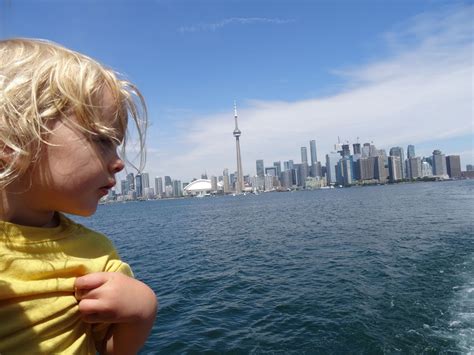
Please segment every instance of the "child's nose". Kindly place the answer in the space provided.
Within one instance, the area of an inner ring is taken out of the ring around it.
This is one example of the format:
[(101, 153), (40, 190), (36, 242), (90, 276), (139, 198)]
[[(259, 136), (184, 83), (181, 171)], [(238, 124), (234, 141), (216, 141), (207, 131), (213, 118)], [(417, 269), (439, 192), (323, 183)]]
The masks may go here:
[(124, 169), (124, 162), (119, 157), (115, 157), (117, 158), (112, 162), (110, 167), (112, 172), (113, 173), (115, 174), (119, 172)]

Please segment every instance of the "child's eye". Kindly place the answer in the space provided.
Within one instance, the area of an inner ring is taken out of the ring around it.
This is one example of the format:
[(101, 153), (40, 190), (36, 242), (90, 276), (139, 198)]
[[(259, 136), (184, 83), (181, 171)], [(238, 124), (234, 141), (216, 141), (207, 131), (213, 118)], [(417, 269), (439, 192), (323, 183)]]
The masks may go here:
[(112, 147), (116, 145), (116, 144), (115, 140), (111, 138), (112, 137), (98, 135), (93, 138), (93, 141), (103, 147)]

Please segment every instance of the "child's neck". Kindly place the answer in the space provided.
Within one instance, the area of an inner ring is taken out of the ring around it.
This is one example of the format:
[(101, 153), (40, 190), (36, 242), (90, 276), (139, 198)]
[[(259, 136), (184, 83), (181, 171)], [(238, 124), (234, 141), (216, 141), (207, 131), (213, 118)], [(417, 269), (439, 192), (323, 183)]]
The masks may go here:
[(9, 194), (4, 190), (0, 192), (0, 220), (3, 221), (25, 226), (40, 227), (55, 227), (59, 225), (59, 214), (54, 211), (38, 211), (26, 208), (24, 203), (17, 198), (9, 198)]

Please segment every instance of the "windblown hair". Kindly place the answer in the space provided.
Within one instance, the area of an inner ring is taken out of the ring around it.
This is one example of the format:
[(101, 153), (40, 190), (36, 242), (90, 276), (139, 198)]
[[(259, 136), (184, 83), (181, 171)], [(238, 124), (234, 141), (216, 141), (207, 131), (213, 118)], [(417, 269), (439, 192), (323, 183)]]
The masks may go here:
[[(133, 84), (122, 78), (119, 74), (88, 57), (48, 41), (31, 39), (0, 40), (0, 189), (4, 188), (14, 180), (21, 176), (33, 163), (39, 160), (42, 145), (47, 144), (48, 127), (52, 120), (59, 119), (68, 120), (82, 130), (92, 136), (106, 136), (120, 144), (120, 156), (138, 170), (142, 171), (145, 161), (145, 139), (147, 124), (147, 111), (143, 96)], [(138, 167), (128, 160), (125, 153), (128, 133), (127, 126), (129, 115), (135, 123), (139, 156)], [(102, 118), (104, 107), (103, 100), (105, 90), (109, 90), (114, 100), (115, 114), (114, 122), (107, 122)]]

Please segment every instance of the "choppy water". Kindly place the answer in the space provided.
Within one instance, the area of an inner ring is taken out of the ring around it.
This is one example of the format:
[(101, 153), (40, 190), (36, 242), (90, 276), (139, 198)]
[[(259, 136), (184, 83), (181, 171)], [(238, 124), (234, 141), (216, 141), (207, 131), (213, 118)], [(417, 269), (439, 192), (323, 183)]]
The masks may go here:
[(149, 284), (159, 296), (160, 306), (157, 321), (143, 353), (311, 353), (474, 353), (474, 181), (424, 183), (286, 193), (275, 193), (247, 196), (140, 202), (100, 206), (94, 218), (77, 220), (108, 235), (114, 242), (122, 257), (132, 266), (137, 277)]

